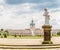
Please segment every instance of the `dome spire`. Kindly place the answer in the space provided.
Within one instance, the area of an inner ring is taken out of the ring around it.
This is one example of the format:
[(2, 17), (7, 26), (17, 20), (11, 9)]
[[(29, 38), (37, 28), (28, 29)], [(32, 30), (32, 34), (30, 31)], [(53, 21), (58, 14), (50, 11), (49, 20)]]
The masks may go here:
[(32, 18), (30, 25), (30, 26), (34, 27), (35, 25), (34, 20)]

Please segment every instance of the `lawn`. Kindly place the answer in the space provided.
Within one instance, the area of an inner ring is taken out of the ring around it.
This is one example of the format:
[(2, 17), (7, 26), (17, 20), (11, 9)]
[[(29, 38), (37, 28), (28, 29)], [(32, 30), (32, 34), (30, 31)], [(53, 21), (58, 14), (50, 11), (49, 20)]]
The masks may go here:
[(43, 38), (43, 36), (15, 36), (17, 37), (11, 36), (7, 36), (7, 38), (15, 38), (26, 39), (36, 39)]

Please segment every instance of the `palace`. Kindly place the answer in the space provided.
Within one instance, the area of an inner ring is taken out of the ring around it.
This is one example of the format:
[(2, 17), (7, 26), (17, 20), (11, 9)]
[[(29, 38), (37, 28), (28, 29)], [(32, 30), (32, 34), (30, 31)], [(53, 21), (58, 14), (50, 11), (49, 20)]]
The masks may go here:
[[(30, 27), (29, 29), (18, 30), (8, 29), (9, 35), (16, 35), (14, 34), (18, 35), (31, 36), (42, 35), (43, 36), (44, 35), (43, 30), (44, 29), (36, 28), (35, 29), (35, 25), (34, 20), (31, 20)], [(51, 32), (53, 35), (57, 35), (57, 31), (58, 33), (60, 30), (54, 29), (56, 30), (52, 30)]]

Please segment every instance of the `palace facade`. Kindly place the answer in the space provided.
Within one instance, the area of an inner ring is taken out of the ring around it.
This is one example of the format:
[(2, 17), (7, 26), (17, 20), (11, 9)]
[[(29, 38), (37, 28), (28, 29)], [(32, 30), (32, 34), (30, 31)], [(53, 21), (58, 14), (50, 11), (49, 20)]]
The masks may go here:
[[(42, 35), (44, 35), (43, 30), (44, 29), (36, 28), (35, 29), (35, 24), (33, 20), (32, 20), (30, 24), (30, 28), (29, 29), (25, 29), (21, 30), (23, 29), (19, 30), (8, 29), (9, 35), (16, 35), (14, 34), (18, 35), (22, 35), (27, 36), (25, 35), (29, 36)], [(60, 30), (59, 29), (55, 29), (54, 31), (54, 28), (51, 32), (52, 35), (57, 35), (57, 31), (58, 33)]]

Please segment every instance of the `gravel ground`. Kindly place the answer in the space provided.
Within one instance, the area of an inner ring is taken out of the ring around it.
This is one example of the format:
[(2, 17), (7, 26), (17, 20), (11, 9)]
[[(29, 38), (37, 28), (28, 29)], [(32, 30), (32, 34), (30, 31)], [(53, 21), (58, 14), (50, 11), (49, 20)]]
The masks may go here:
[[(40, 45), (42, 43), (43, 39), (44, 38), (38, 39), (12, 39), (4, 38), (0, 38), (0, 44), (6, 44), (13, 45), (11, 44), (16, 45)], [(54, 44), (60, 44), (60, 37), (53, 37), (52, 40)]]
[[(0, 44), (6, 44), (13, 45), (11, 44), (18, 45), (40, 45), (42, 43), (43, 39), (12, 39), (4, 38), (0, 38)], [(60, 50), (60, 48), (56, 48), (54, 49), (0, 49), (1, 50)], [(52, 39), (50, 40), (52, 40), (54, 44), (60, 44), (60, 37), (52, 37)]]

